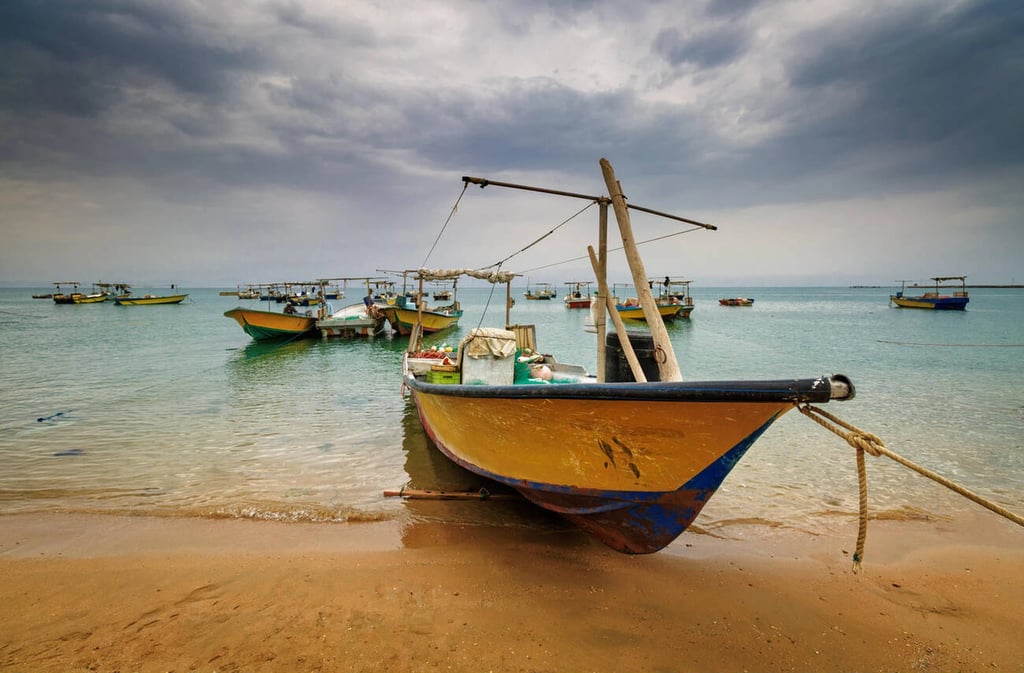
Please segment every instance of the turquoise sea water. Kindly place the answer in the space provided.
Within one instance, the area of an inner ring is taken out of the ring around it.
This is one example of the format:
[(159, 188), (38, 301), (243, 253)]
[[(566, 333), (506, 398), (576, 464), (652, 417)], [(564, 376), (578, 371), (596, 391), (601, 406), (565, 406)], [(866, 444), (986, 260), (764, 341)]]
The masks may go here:
[[(222, 313), (240, 302), (213, 289), (183, 289), (191, 295), (183, 305), (122, 307), (111, 304), (68, 306), (30, 297), (43, 289), (0, 289), (2, 391), (0, 395), (0, 512), (82, 512), (160, 516), (248, 518), (293, 521), (427, 520), (498, 525), (556, 526), (551, 517), (531, 507), (501, 503), (417, 502), (384, 497), (382, 492), (407, 485), (432, 489), (475, 489), (485, 485), (433, 452), (400, 385), (400, 358), (406, 339), (299, 341), (279, 346), (256, 344)], [(889, 307), (889, 288), (694, 288), (693, 317), (668, 326), (686, 380), (811, 377), (836, 372), (848, 375), (858, 387), (856, 400), (824, 406), (848, 422), (882, 437), (889, 448), (1017, 512), (1024, 510), (1024, 290), (974, 289), (966, 312), (937, 312)], [(702, 529), (720, 529), (752, 523), (806, 529), (849, 525), (857, 510), (857, 485), (853, 449), (802, 415), (792, 411), (775, 424), (744, 458), (696, 522)], [(944, 516), (976, 505), (886, 459), (868, 457), (871, 511), (897, 517)], [(512, 322), (537, 324), (539, 349), (595, 371), (595, 336), (582, 330), (587, 311), (565, 309), (561, 301), (525, 301), (518, 287)], [(465, 315), (458, 329), (428, 338), (428, 344), (455, 343), (472, 327), (503, 325), (503, 291), (481, 287), (459, 288)], [(719, 296), (754, 296), (755, 307), (720, 307)]]

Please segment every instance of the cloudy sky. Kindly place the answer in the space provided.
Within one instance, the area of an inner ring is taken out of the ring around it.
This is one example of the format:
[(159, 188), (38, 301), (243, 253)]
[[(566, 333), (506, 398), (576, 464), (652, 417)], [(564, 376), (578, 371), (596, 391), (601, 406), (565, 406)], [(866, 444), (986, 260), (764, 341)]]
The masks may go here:
[[(212, 286), (333, 276), (375, 275), (376, 269), (489, 265), (509, 258), (503, 268), (553, 283), (592, 277), (583, 256), (596, 238), (598, 211), (583, 201), (493, 187), (463, 189), (463, 174), (598, 196), (606, 192), (598, 159), (609, 159), (631, 203), (718, 225), (718, 231), (679, 234), (687, 225), (635, 212), (631, 220), (642, 250), (650, 276), (689, 276), (699, 285), (870, 284), (966, 273), (972, 283), (1024, 282), (1024, 4), (1017, 0), (670, 0), (659, 2), (608, 0), (395, 1), (3, 0), (0, 11), (0, 281), (20, 283), (73, 279)], [(621, 253), (614, 253), (611, 280), (627, 279)], [(551, 230), (541, 244), (508, 258)]]

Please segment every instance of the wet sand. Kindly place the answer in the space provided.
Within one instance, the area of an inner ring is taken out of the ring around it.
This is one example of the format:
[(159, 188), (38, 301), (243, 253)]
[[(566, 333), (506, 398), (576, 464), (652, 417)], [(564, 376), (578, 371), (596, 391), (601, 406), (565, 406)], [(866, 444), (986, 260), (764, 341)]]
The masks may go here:
[(987, 513), (970, 522), (874, 521), (870, 526), (865, 567), (856, 575), (850, 570), (856, 523), (843, 538), (750, 526), (726, 539), (689, 531), (667, 551), (637, 558), (615, 553), (573, 529), (429, 524), (295, 524), (52, 514), (0, 516), (0, 671), (1021, 671), (1024, 662), (1024, 530)]

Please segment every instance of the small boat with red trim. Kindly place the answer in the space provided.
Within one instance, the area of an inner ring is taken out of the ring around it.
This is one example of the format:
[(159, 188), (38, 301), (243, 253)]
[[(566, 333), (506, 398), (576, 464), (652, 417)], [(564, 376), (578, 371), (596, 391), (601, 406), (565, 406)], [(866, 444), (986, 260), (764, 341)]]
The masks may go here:
[(735, 297), (731, 298), (719, 298), (719, 304), (723, 306), (753, 306), (755, 300), (753, 298), (739, 297)]
[(565, 283), (571, 288), (566, 293), (563, 300), (566, 307), (572, 309), (586, 309), (590, 308), (592, 298), (590, 289), (591, 281), (574, 281)]

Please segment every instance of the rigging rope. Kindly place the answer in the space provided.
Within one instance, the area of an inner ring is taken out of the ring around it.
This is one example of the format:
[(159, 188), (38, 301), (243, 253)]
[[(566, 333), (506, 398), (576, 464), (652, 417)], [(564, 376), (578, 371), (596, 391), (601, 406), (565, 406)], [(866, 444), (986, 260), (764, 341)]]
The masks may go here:
[[(638, 246), (695, 231), (704, 231), (703, 227), (694, 227), (689, 229), (683, 230), (657, 237), (635, 242)], [(589, 256), (582, 256), (520, 271), (520, 275), (573, 262), (584, 260), (588, 260)], [(613, 252), (623, 250), (623, 246), (608, 249), (608, 252)]]
[[(820, 425), (846, 440), (856, 450), (859, 487), (859, 502), (860, 516), (857, 545), (854, 557), (854, 572), (859, 572), (862, 562), (867, 529), (867, 482), (864, 455), (865, 451), (874, 456), (884, 455), (905, 466), (1019, 525), (1024, 527), (1024, 518), (981, 496), (897, 454), (886, 447), (884, 441), (875, 435), (864, 431), (819, 408), (804, 403), (795, 405), (800, 412)], [(850, 432), (844, 432), (841, 428), (844, 428)]]
[(944, 343), (908, 342), (878, 339), (877, 342), (897, 345), (912, 346), (941, 347), (961, 347), (984, 348), (1024, 348), (1024, 344), (966, 344)]
[(445, 229), (452, 218), (457, 211), (458, 206), (468, 187), (469, 183), (465, 181), (463, 189), (452, 208), (447, 219), (436, 237), (434, 242), (420, 266), (421, 268), (425, 268), (427, 262), (437, 245)]
[(531, 243), (501, 260), (484, 268), (500, 267), (506, 262), (521, 253), (527, 250), (540, 242), (552, 234), (558, 229), (566, 224), (593, 206), (596, 202), (591, 202), (584, 207)]
[[(477, 329), (480, 329), (486, 316), (497, 284), (495, 283), (490, 283), (490, 290), (483, 310), (477, 325)], [(496, 272), (500, 272), (500, 263), (496, 267)]]

